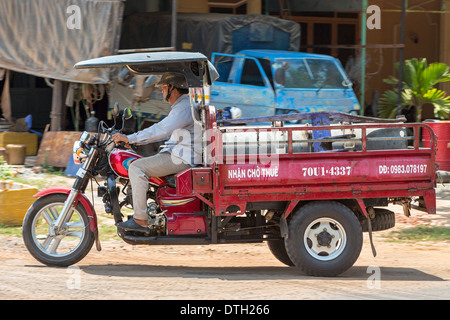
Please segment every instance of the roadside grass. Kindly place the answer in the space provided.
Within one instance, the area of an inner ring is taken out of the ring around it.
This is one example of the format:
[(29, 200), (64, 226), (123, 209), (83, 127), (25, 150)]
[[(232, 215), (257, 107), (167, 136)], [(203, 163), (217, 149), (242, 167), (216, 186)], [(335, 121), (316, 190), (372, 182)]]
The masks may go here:
[(0, 180), (8, 180), (37, 187), (40, 190), (42, 190), (55, 185), (55, 184), (62, 183), (68, 179), (68, 177), (64, 175), (64, 171), (57, 169), (53, 167), (45, 167), (46, 172), (41, 174), (37, 179), (33, 176), (18, 174), (17, 169), (12, 166), (8, 165), (3, 161), (1, 156), (0, 159)]
[(98, 230), (100, 241), (104, 241), (117, 240), (119, 241), (122, 240), (117, 234), (117, 227), (114, 225), (99, 225), (101, 224), (98, 225), (99, 231)]
[[(98, 224), (100, 240), (103, 241), (116, 240), (120, 240), (119, 236), (117, 234), (117, 230), (115, 226), (113, 225), (102, 225)], [(4, 236), (8, 236), (20, 238), (22, 237), (22, 226), (9, 226), (0, 224), (0, 235)]]
[(450, 227), (432, 226), (417, 226), (410, 228), (404, 229), (397, 231), (393, 231), (386, 235), (387, 241), (396, 242), (424, 241), (450, 241)]
[(22, 235), (22, 227), (20, 226), (9, 226), (1, 224), (0, 225), (0, 235), (5, 236), (21, 237)]

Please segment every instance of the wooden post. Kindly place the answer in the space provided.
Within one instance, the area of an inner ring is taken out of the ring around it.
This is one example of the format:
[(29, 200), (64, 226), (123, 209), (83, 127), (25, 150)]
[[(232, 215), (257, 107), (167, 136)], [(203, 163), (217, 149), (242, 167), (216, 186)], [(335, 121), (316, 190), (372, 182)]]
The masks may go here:
[(176, 44), (177, 24), (177, 6), (178, 8), (177, 0), (172, 0), (172, 11), (171, 30), (171, 46), (174, 48), (176, 48)]
[(261, 0), (248, 0), (247, 3), (247, 14), (260, 14), (262, 13), (262, 9)]
[(362, 0), (361, 28), (361, 49), (360, 53), (361, 57), (361, 62), (360, 91), (360, 115), (364, 117), (365, 107), (365, 89), (366, 67), (366, 53), (367, 31), (366, 33), (367, 25), (366, 27), (367, 14), (368, 0)]
[(63, 81), (55, 79), (53, 87), (52, 106), (51, 115), (50, 113), (51, 122), (50, 131), (61, 131), (62, 127), (62, 116), (64, 103), (63, 94)]
[[(397, 115), (401, 115), (402, 113), (402, 89), (403, 75), (404, 53), (404, 47), (399, 48), (399, 53), (398, 86), (398, 92), (397, 111)], [(405, 44), (405, 22), (406, 16), (407, 0), (402, 0), (401, 22), (400, 29), (400, 44)], [(418, 113), (421, 110), (417, 110)]]
[[(448, 39), (448, 35), (447, 30), (450, 30), (450, 13), (446, 12), (441, 14), (440, 21), (440, 57), (439, 61), (450, 65), (450, 39)], [(450, 94), (450, 82), (444, 82), (439, 84), (439, 88), (447, 92), (447, 94)], [(441, 9), (443, 11), (450, 10), (450, 0), (442, 0)]]

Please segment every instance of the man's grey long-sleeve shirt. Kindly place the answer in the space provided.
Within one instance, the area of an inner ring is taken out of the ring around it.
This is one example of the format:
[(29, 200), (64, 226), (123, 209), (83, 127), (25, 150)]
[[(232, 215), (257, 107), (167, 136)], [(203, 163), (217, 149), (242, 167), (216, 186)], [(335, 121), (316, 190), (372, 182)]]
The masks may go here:
[(202, 151), (202, 133), (201, 126), (195, 123), (192, 117), (191, 107), (188, 95), (181, 95), (172, 106), (168, 116), (161, 121), (145, 129), (127, 136), (130, 144), (136, 144), (140, 145), (158, 141), (170, 138), (166, 143), (161, 152), (169, 152), (174, 156), (193, 166), (201, 163)]

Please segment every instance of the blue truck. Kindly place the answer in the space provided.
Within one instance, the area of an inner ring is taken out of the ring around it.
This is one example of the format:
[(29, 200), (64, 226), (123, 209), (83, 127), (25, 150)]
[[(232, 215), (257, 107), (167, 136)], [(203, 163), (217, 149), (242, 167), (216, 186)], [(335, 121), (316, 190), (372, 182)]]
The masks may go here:
[(265, 116), (294, 113), (303, 113), (325, 111), (334, 111), (359, 114), (360, 106), (352, 87), (352, 84), (339, 61), (331, 56), (290, 51), (270, 50), (262, 49), (258, 50), (243, 50), (234, 54), (212, 53), (212, 61), (221, 77), (211, 86), (210, 97), (210, 103), (218, 109), (223, 109), (227, 107), (237, 107), (241, 109), (242, 118)]

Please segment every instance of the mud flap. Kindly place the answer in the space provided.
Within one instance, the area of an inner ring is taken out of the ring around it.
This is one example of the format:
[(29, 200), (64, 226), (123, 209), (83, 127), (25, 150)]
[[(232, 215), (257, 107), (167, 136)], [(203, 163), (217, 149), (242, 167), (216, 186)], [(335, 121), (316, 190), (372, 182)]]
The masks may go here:
[(281, 237), (285, 239), (289, 238), (288, 237), (289, 230), (288, 227), (287, 220), (286, 220), (288, 216), (295, 208), (299, 202), (299, 200), (294, 200), (289, 203), (281, 217), (280, 222), (280, 229)]
[(98, 233), (98, 229), (97, 229), (94, 234), (95, 242), (97, 251), (99, 251), (99, 253), (102, 249)]
[(374, 258), (377, 254), (373, 243), (372, 234), (372, 226), (370, 217), (367, 211), (363, 200), (361, 199), (356, 199), (362, 212), (365, 216), (367, 219), (368, 227), (368, 231), (371, 247)]
[(282, 216), (280, 220), (280, 229), (281, 237), (285, 239), (289, 238), (288, 237), (288, 233), (289, 233), (287, 221), (285, 216)]

